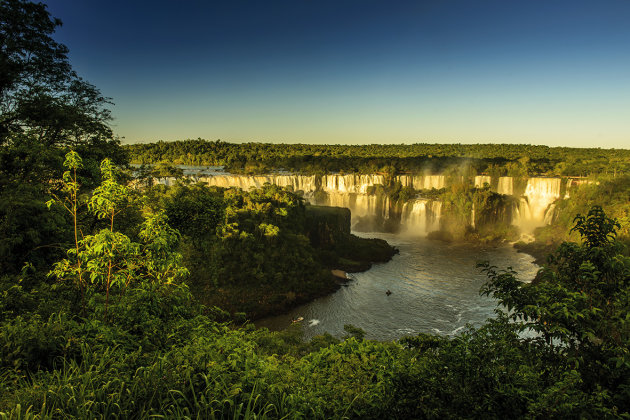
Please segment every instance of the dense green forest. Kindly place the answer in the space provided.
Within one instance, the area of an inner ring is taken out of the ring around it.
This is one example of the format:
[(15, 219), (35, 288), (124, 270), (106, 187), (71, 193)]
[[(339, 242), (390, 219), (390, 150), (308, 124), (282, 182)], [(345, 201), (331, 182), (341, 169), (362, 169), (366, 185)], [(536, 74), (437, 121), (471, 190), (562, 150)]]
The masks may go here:
[(294, 290), (320, 294), (319, 285), (334, 287), (328, 268), (363, 269), (366, 262), (389, 257), (391, 249), (381, 242), (360, 241), (349, 234), (348, 211), (306, 206), (299, 196), (274, 186), (246, 192), (185, 183), (147, 189), (124, 174), (128, 157), (108, 126), (108, 100), (71, 70), (67, 48), (51, 38), (60, 22), (49, 15), (44, 5), (21, 0), (0, 0), (0, 285), (0, 417), (12, 419), (76, 418), (507, 418), (628, 418), (630, 414), (630, 260), (617, 236), (624, 228), (597, 204), (605, 193), (616, 206), (627, 209), (627, 196), (614, 177), (609, 184), (587, 186), (576, 196), (581, 215), (558, 221), (572, 241), (559, 243), (534, 284), (521, 283), (515, 272), (483, 264), (488, 281), (482, 292), (497, 299), (497, 316), (476, 329), (470, 328), (454, 337), (422, 334), (387, 343), (365, 340), (363, 331), (348, 324), (346, 337), (319, 336), (303, 342), (299, 323), (280, 333), (256, 328), (233, 314), (248, 289), (269, 290), (265, 306), (306, 299)]
[(237, 144), (220, 141), (207, 141), (199, 139), (180, 141), (125, 145), (132, 162), (138, 164), (154, 164), (164, 161), (176, 164), (199, 165), (220, 165), (234, 173), (263, 173), (279, 169), (305, 173), (344, 172), (374, 173), (378, 172), (395, 173), (409, 172), (442, 173), (453, 168), (469, 167), (476, 173), (485, 173), (495, 176), (557, 175), (562, 176), (584, 176), (603, 173), (616, 175), (630, 172), (630, 149), (616, 149), (552, 147), (538, 145), (490, 144), (473, 144), (343, 145), (276, 144), (256, 143)]
[(373, 262), (386, 262), (394, 255), (395, 250), (382, 240), (360, 238), (350, 234), (350, 213), (348, 209), (306, 206), (302, 198), (277, 186), (267, 185), (260, 189), (247, 192), (237, 189), (212, 188), (201, 184), (178, 183), (172, 187), (158, 185), (142, 192), (141, 198), (152, 212), (164, 212), (171, 225), (182, 234), (178, 249), (183, 255), (184, 265), (191, 270), (188, 282), (199, 300), (208, 305), (217, 305), (231, 313), (244, 313), (250, 319), (276, 313), (335, 290), (340, 280), (331, 276), (331, 268), (352, 272), (367, 270)]

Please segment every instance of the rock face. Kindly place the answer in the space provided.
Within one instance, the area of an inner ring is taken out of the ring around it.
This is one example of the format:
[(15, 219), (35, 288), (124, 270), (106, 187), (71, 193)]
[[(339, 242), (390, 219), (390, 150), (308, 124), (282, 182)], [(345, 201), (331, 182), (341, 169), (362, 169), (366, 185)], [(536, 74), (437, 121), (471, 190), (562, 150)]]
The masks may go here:
[(350, 233), (351, 219), (350, 211), (346, 208), (310, 205), (305, 207), (307, 232), (311, 245), (319, 251), (321, 260), (329, 267), (342, 270), (342, 272), (355, 272), (367, 270), (373, 263), (389, 261), (398, 251), (381, 239), (368, 239), (358, 237)]
[(316, 247), (328, 247), (335, 246), (344, 242), (346, 237), (350, 235), (351, 221), (351, 213), (349, 209), (337, 207), (311, 206), (306, 206), (306, 224), (308, 237), (312, 245)]

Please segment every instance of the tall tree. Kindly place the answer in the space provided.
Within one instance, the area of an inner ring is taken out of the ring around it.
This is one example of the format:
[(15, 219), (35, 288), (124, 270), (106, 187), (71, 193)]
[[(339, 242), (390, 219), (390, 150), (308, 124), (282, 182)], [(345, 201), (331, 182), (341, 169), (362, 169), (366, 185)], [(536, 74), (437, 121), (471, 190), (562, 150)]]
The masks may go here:
[(24, 0), (0, 0), (0, 236), (6, 239), (0, 247), (0, 271), (15, 271), (26, 261), (47, 250), (54, 244), (71, 238), (63, 238), (63, 218), (46, 212), (43, 206), (49, 192), (61, 187), (62, 166), (65, 153), (71, 148), (82, 154), (84, 164), (78, 180), (88, 189), (98, 183), (100, 160), (109, 156), (115, 163), (121, 163), (126, 159), (108, 124), (111, 116), (107, 106), (111, 103), (97, 88), (80, 78), (73, 70), (68, 59), (68, 47), (53, 40), (52, 35), (62, 22), (49, 14), (45, 5)]
[(15, 134), (32, 134), (47, 146), (60, 145), (78, 145), (112, 139), (113, 135), (106, 122), (110, 119), (110, 113), (106, 106), (110, 103), (108, 98), (103, 97), (97, 88), (81, 79), (72, 69), (67, 56), (68, 48), (52, 39), (51, 35), (61, 23), (60, 19), (52, 18), (43, 3), (34, 3), (23, 0), (1, 0), (0, 6), (0, 139), (4, 145), (16, 140)]

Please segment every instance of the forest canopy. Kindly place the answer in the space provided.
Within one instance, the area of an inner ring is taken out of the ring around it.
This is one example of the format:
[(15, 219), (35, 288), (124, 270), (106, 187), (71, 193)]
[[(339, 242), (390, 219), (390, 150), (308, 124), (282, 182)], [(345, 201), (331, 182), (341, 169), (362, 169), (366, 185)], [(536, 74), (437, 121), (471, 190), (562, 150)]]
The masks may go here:
[(469, 165), (478, 172), (499, 176), (555, 175), (562, 176), (585, 176), (602, 173), (617, 174), (630, 172), (630, 149), (614, 149), (554, 147), (535, 145), (501, 144), (459, 144), (333, 145), (246, 143), (241, 144), (198, 139), (190, 140), (124, 145), (133, 163), (142, 164), (155, 164), (162, 161), (190, 165), (220, 165), (233, 172), (260, 173), (279, 169), (309, 173), (334, 172), (357, 172), (364, 173), (387, 172), (418, 172), (439, 173), (452, 166)]

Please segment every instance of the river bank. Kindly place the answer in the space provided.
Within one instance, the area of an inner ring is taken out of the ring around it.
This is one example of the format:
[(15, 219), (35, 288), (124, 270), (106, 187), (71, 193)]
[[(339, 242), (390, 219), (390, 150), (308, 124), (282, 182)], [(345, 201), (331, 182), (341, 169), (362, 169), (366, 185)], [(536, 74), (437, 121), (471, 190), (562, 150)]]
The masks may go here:
[(479, 295), (479, 290), (488, 278), (476, 268), (477, 262), (488, 261), (501, 269), (513, 267), (522, 281), (529, 281), (534, 278), (539, 267), (533, 263), (534, 258), (527, 254), (518, 252), (509, 243), (490, 246), (461, 243), (449, 243), (411, 236), (376, 233), (369, 234), (385, 240), (401, 251), (387, 263), (374, 265), (370, 270), (349, 275), (350, 281), (334, 293), (317, 299), (307, 304), (295, 307), (285, 314), (258, 320), (256, 326), (280, 331), (291, 324), (291, 320), (300, 317), (304, 318), (302, 324), (305, 339), (328, 332), (337, 337), (345, 336), (344, 325), (351, 324), (366, 331), (366, 339), (394, 340), (406, 335), (414, 335), (420, 333), (456, 334), (464, 329), (467, 323), (478, 326), (494, 314), (496, 303), (493, 299)]
[(197, 290), (195, 294), (200, 301), (208, 306), (216, 306), (229, 313), (233, 319), (254, 321), (266, 317), (275, 316), (287, 313), (294, 308), (335, 293), (348, 280), (343, 280), (339, 275), (339, 271), (350, 274), (363, 272), (368, 270), (375, 264), (381, 264), (389, 261), (399, 252), (396, 248), (389, 245), (386, 240), (379, 238), (360, 237), (352, 234), (342, 237), (338, 237), (336, 241), (317, 244), (315, 257), (320, 261), (322, 267), (321, 274), (316, 281), (303, 281), (299, 287), (282, 287), (282, 285), (248, 284), (235, 284), (218, 287), (207, 285), (201, 290)]

